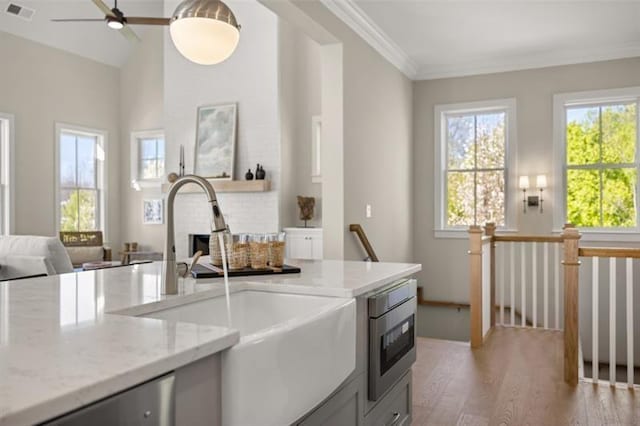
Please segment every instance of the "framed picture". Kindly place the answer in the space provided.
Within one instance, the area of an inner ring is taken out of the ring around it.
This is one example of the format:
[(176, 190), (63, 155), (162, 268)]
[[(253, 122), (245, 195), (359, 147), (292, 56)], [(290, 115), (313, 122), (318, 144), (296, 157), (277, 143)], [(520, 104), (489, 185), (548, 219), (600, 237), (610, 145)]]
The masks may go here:
[(163, 224), (164, 215), (163, 208), (163, 199), (144, 199), (143, 202), (143, 224)]
[(237, 104), (230, 104), (198, 107), (197, 118), (195, 155), (194, 168), (194, 174), (211, 179), (231, 180), (233, 176), (236, 136)]

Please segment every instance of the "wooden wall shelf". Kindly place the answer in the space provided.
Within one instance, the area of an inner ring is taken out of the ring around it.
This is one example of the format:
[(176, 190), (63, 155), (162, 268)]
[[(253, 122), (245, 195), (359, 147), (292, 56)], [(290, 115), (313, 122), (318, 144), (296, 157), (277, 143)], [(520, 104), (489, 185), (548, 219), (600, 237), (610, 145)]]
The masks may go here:
[[(209, 180), (217, 193), (234, 192), (238, 193), (247, 192), (266, 192), (271, 190), (271, 182), (268, 180)], [(195, 184), (190, 183), (183, 186), (177, 194), (196, 193), (203, 193), (202, 189)], [(171, 184), (166, 183), (162, 185), (162, 192), (167, 193)]]

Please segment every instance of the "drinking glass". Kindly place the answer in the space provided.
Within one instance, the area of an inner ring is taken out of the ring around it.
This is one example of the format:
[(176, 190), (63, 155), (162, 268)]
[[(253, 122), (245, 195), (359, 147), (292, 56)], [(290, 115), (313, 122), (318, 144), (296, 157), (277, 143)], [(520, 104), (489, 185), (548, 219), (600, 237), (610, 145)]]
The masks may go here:
[(270, 234), (268, 239), (269, 249), (269, 265), (276, 268), (280, 268), (284, 265), (285, 249), (285, 232), (281, 232), (276, 234)]
[(266, 236), (263, 234), (253, 234), (250, 238), (250, 265), (252, 269), (267, 269), (268, 253), (268, 244)]
[[(210, 262), (215, 266), (222, 267), (222, 254), (218, 234), (217, 232), (211, 232), (209, 242), (209, 246)], [(226, 242), (226, 234), (228, 234), (228, 231), (224, 231), (225, 235), (223, 236)]]
[(244, 234), (230, 234), (225, 243), (229, 268), (232, 270), (245, 269), (249, 264), (248, 260), (249, 258), (249, 246), (248, 235)]

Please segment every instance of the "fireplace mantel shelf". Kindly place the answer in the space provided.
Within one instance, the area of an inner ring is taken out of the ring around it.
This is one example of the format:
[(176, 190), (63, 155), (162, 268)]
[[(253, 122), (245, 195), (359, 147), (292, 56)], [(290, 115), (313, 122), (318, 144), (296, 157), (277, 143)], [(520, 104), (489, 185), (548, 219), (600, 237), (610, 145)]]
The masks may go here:
[[(267, 180), (221, 180), (209, 179), (209, 181), (213, 186), (216, 192), (220, 193), (231, 192), (266, 192), (271, 190), (271, 181)], [(179, 190), (178, 194), (193, 193), (202, 193), (202, 189), (195, 184), (188, 183)], [(167, 193), (171, 184), (167, 183), (162, 185), (162, 192)]]

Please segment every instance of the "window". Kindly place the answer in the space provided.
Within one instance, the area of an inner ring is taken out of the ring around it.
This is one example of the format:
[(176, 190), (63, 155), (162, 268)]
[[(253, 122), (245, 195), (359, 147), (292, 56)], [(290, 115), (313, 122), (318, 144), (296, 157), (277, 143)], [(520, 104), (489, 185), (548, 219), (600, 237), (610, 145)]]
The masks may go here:
[(513, 164), (509, 147), (513, 140), (513, 122), (515, 118), (515, 100), (500, 100), (494, 101), (440, 106), (436, 107), (436, 153), (436, 202), (436, 230), (466, 230), (469, 225), (483, 225), (487, 222), (494, 222), (500, 227), (508, 227), (513, 214), (507, 203), (508, 196), (509, 164)]
[(14, 132), (13, 127), (14, 119), (12, 115), (0, 113), (0, 235), (7, 235), (13, 232), (13, 169), (13, 150)]
[(131, 183), (133, 188), (138, 189), (142, 187), (155, 186), (160, 184), (165, 174), (165, 148), (164, 133), (160, 130), (132, 132), (131, 139)]
[(638, 108), (640, 88), (562, 95), (556, 96), (555, 105), (557, 135), (556, 140), (557, 156), (561, 158), (562, 196), (559, 205), (563, 207), (561, 214), (556, 221), (556, 227), (565, 221), (587, 230), (624, 231), (638, 231), (637, 189), (638, 173), (637, 149), (638, 143)]
[(57, 196), (58, 230), (63, 231), (85, 231), (100, 230), (105, 231), (105, 205), (104, 188), (105, 152), (104, 148), (106, 133), (96, 130), (84, 129), (73, 126), (57, 125), (58, 174), (57, 183)]

